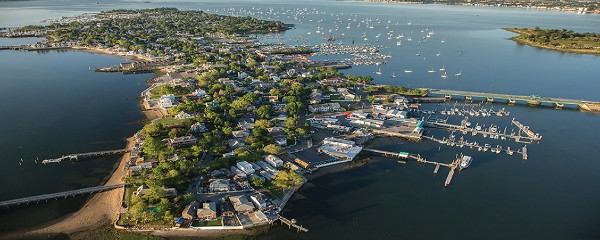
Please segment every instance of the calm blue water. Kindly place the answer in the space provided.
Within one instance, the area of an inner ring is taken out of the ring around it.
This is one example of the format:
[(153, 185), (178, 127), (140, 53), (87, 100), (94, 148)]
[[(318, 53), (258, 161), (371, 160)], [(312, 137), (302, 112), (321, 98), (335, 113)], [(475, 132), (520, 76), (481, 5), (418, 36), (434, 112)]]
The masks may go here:
[[(442, 188), (447, 169), (433, 177), (433, 168), (412, 163), (401, 165), (393, 161), (380, 160), (358, 168), (317, 178), (298, 193), (306, 198), (289, 202), (284, 215), (295, 219), (310, 229), (309, 233), (298, 234), (278, 226), (263, 239), (456, 239), (531, 239), (600, 238), (600, 206), (600, 164), (597, 159), (597, 137), (600, 133), (599, 115), (595, 114), (518, 106), (503, 106), (512, 112), (510, 118), (476, 119), (471, 121), (509, 126), (513, 116), (544, 136), (542, 143), (529, 146), (529, 160), (464, 149), (440, 149), (433, 143), (405, 143), (399, 140), (388, 141), (377, 148), (418, 153), (431, 160), (450, 162), (459, 151), (474, 156), (475, 160), (469, 169), (456, 175), (449, 189)], [(273, 8), (274, 15), (258, 14), (253, 16), (296, 24), (296, 28), (281, 34), (279, 40), (272, 37), (264, 40), (310, 45), (322, 43), (329, 33), (316, 36), (317, 27), (334, 30), (338, 16), (342, 22), (333, 35), (355, 36), (356, 45), (365, 42), (361, 37), (365, 32), (371, 44), (388, 46), (380, 52), (393, 55), (383, 66), (358, 66), (346, 71), (351, 74), (370, 75), (380, 67), (383, 74), (375, 77), (377, 82), (422, 87), (443, 88), (599, 100), (600, 57), (563, 53), (521, 46), (507, 39), (514, 35), (499, 28), (520, 27), (566, 28), (581, 32), (600, 32), (600, 15), (577, 15), (570, 13), (518, 9), (425, 5), (397, 5), (373, 3), (333, 1), (299, 1), (289, 2), (267, 1), (163, 1), (147, 4), (136, 1), (101, 1), (99, 5), (66, 1), (0, 2), (0, 23), (6, 27), (35, 23), (38, 19), (118, 8), (145, 8), (165, 6), (240, 14), (239, 7), (260, 9)], [(74, 52), (41, 54), (0, 51), (1, 73), (12, 78), (1, 77), (0, 110), (7, 116), (2, 134), (0, 152), (9, 156), (0, 160), (1, 165), (14, 171), (2, 177), (0, 185), (9, 198), (96, 184), (108, 173), (114, 161), (97, 160), (49, 167), (18, 166), (17, 160), (21, 157), (25, 159), (91, 149), (102, 149), (125, 144), (118, 138), (126, 136), (140, 126), (126, 124), (140, 118), (135, 100), (122, 98), (137, 96), (148, 76), (95, 74), (87, 70), (89, 66), (111, 65), (123, 60), (105, 56)], [(58, 216), (74, 209), (64, 201), (35, 210), (51, 212)], [(279, 13), (296, 8), (314, 9), (326, 13), (308, 14), (298, 20)], [(395, 46), (397, 39), (388, 40), (386, 32), (393, 28), (395, 36), (401, 33), (414, 39), (411, 43), (403, 39), (403, 47)], [(374, 20), (374, 29), (355, 27), (365, 17)], [(440, 73), (430, 74), (427, 69), (447, 68), (449, 79), (440, 79)], [(416, 45), (428, 31), (420, 32), (426, 28), (435, 30), (435, 35), (426, 42)], [(481, 142), (508, 146), (506, 142), (469, 138)], [(432, 131), (437, 137), (448, 136), (446, 132)], [(357, 19), (347, 30), (348, 17)], [(84, 93), (74, 94), (71, 87), (81, 89)], [(459, 79), (453, 75), (459, 70), (464, 74)], [(413, 69), (412, 75), (403, 73), (406, 68)], [(439, 110), (450, 106), (428, 106)], [(393, 72), (399, 76), (395, 79), (387, 77)], [(23, 66), (37, 66), (36, 72)], [(379, 42), (374, 41), (377, 34), (382, 34)], [(514, 149), (523, 145), (509, 143)], [(44, 104), (35, 101), (43, 97)], [(384, 29), (390, 20), (390, 28)]]

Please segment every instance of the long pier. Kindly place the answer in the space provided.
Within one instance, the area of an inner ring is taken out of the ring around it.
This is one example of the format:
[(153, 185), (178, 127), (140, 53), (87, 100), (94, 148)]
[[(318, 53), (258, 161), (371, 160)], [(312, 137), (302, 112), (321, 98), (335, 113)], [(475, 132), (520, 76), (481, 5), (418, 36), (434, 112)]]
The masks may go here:
[(109, 155), (122, 154), (130, 151), (128, 150), (130, 149), (118, 149), (114, 150), (98, 151), (94, 152), (78, 153), (66, 155), (63, 155), (62, 157), (51, 159), (46, 159), (42, 161), (43, 164), (54, 163), (59, 163), (63, 161), (64, 160), (78, 160), (79, 158), (83, 158), (96, 157)]
[(18, 206), (22, 204), (28, 204), (33, 202), (38, 203), (42, 201), (57, 200), (55, 199), (73, 197), (79, 195), (96, 193), (110, 190), (123, 187), (129, 184), (114, 184), (116, 185), (99, 186), (80, 189), (67, 191), (41, 195), (22, 198), (11, 200), (4, 201), (0, 202), (0, 207)]
[(440, 166), (446, 167), (450, 169), (450, 171), (444, 183), (444, 187), (447, 187), (450, 183), (454, 175), (456, 168), (458, 167), (459, 159), (454, 160), (451, 164), (438, 162), (429, 161), (417, 154), (411, 154), (404, 152), (393, 152), (375, 149), (363, 148), (363, 151), (369, 151), (367, 152), (377, 153), (387, 157), (396, 158), (408, 159), (412, 159), (419, 163), (435, 165), (434, 174), (438, 173)]
[[(446, 129), (452, 131), (458, 131), (464, 134), (470, 133), (474, 135), (481, 134), (485, 137), (487, 136), (494, 137), (512, 139), (516, 142), (530, 144), (534, 142), (538, 142), (543, 138), (539, 134), (531, 131), (528, 126), (525, 126), (513, 118), (512, 123), (515, 124), (519, 129), (519, 133), (515, 134), (513, 133), (509, 134), (496, 130), (495, 132), (490, 130), (482, 129), (477, 129), (465, 126), (466, 125), (458, 125), (440, 122), (428, 121), (425, 122), (425, 126), (429, 127)], [(522, 135), (521, 132), (523, 132), (527, 135)]]
[(558, 109), (561, 109), (568, 106), (586, 111), (600, 112), (600, 102), (581, 100), (561, 98), (542, 97), (534, 96), (514, 95), (508, 94), (475, 92), (455, 90), (432, 89), (428, 89), (428, 96), (443, 96), (448, 100), (456, 98), (463, 100), (470, 101), (476, 98), (484, 100), (487, 102), (498, 103), (519, 104), (523, 104), (537, 106), (553, 106)]

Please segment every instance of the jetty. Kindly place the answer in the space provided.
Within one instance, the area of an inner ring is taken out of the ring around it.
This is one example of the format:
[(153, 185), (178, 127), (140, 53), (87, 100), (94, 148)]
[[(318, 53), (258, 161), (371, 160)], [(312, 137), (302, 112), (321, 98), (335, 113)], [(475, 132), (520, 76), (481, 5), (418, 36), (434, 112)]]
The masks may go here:
[(494, 93), (488, 93), (454, 90), (432, 89), (427, 89), (428, 91), (427, 96), (443, 96), (446, 100), (457, 99), (468, 101), (472, 101), (477, 99), (492, 103), (497, 103), (518, 104), (536, 106), (546, 106), (553, 107), (557, 109), (562, 109), (566, 107), (578, 109), (585, 111), (600, 112), (600, 102), (581, 100), (562, 98), (542, 97), (533, 95), (531, 96), (518, 95)]
[(123, 187), (127, 186), (129, 184), (117, 184), (113, 185), (99, 186), (80, 189), (61, 192), (40, 195), (10, 200), (0, 202), (0, 207), (20, 206), (21, 204), (38, 203), (43, 201), (46, 202), (50, 200), (55, 200), (63, 198), (73, 197), (78, 195), (91, 194), (106, 191)]
[(131, 151), (128, 149), (115, 149), (117, 150), (113, 150), (99, 151), (93, 152), (79, 153), (64, 155), (58, 158), (50, 159), (46, 159), (42, 161), (43, 164), (54, 163), (59, 163), (63, 161), (64, 160), (78, 160), (81, 158), (86, 158), (103, 156), (121, 154)]

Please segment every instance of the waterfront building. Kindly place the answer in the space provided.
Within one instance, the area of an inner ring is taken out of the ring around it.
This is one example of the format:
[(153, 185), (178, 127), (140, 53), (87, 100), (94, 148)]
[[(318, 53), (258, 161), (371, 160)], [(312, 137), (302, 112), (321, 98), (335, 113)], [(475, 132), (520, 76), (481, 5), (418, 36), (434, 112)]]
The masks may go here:
[(254, 209), (254, 205), (248, 200), (247, 196), (243, 195), (238, 195), (240, 196), (231, 196), (229, 199), (232, 203), (235, 210), (239, 213), (249, 213), (253, 211)]
[(197, 213), (196, 213), (199, 206), (199, 203), (196, 201), (192, 201), (191, 203), (186, 206), (182, 212), (182, 213), (181, 217), (187, 220), (193, 220), (197, 218)]
[(251, 200), (258, 209), (263, 209), (267, 207), (267, 203), (266, 202), (263, 198), (261, 194), (251, 195), (250, 198)]
[(166, 110), (177, 105), (178, 103), (176, 100), (175, 96), (173, 94), (169, 94), (167, 95), (162, 95), (159, 100), (158, 103), (160, 107), (161, 108), (165, 110)]
[(197, 218), (200, 219), (209, 220), (216, 219), (217, 215), (216, 203), (214, 202), (206, 202), (208, 203), (203, 203), (202, 208), (198, 208), (196, 214), (197, 212)]
[(332, 137), (328, 137), (323, 140), (323, 145), (317, 151), (324, 153), (333, 157), (342, 159), (347, 160), (353, 160), (358, 154), (362, 149), (362, 147), (355, 145), (355, 142), (343, 139), (334, 138)]

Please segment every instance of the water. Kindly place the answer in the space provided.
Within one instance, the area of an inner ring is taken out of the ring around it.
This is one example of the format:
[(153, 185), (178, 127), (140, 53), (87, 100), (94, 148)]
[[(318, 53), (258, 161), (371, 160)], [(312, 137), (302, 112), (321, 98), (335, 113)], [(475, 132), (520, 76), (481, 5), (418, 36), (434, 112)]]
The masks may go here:
[[(600, 209), (596, 203), (600, 200), (600, 164), (597, 160), (597, 137), (600, 132), (599, 115), (567, 110), (557, 110), (519, 106), (504, 106), (512, 112), (511, 117), (493, 121), (502, 128), (510, 125), (510, 118), (515, 117), (545, 137), (541, 143), (529, 146), (529, 160), (464, 149), (438, 149), (438, 144), (391, 141), (376, 147), (381, 149), (419, 153), (430, 160), (450, 162), (459, 151), (476, 158), (469, 169), (455, 176), (450, 188), (442, 188), (447, 170), (442, 168), (437, 176), (432, 176), (433, 167), (410, 163), (403, 165), (387, 160), (374, 161), (362, 167), (317, 178), (298, 193), (306, 198), (291, 201), (283, 213), (311, 230), (307, 233), (298, 234), (278, 226), (263, 239), (420, 239), (443, 238), (493, 239), (522, 238), (529, 239), (600, 238)], [(301, 22), (285, 15), (260, 15), (264, 19), (277, 19), (296, 24), (296, 28), (264, 41), (311, 45), (324, 42), (328, 29), (335, 28), (336, 13), (344, 21), (334, 33), (355, 36), (357, 45), (364, 43), (361, 36), (365, 31), (371, 44), (389, 46), (381, 53), (393, 55), (392, 59), (382, 66), (358, 66), (345, 71), (357, 75), (373, 75), (378, 83), (413, 86), (573, 98), (600, 101), (599, 94), (600, 57), (556, 52), (519, 45), (509, 40), (514, 34), (499, 29), (503, 27), (519, 27), (566, 28), (581, 32), (600, 32), (600, 15), (576, 15), (572, 13), (518, 9), (428, 5), (403, 5), (334, 1), (302, 1), (298, 2), (256, 1), (223, 2), (169, 1), (146, 4), (135, 1), (107, 1), (97, 5), (71, 1), (55, 2), (34, 2), (0, 3), (0, 22), (7, 26), (30, 24), (41, 18), (76, 14), (116, 8), (144, 8), (164, 6), (225, 12), (230, 8), (273, 8), (276, 13), (283, 9), (314, 8), (326, 14), (307, 14)], [(0, 163), (20, 173), (3, 175), (0, 189), (14, 197), (67, 189), (82, 180), (93, 186), (108, 173), (112, 164), (99, 160), (48, 167), (18, 167), (16, 160), (21, 157), (30, 159), (39, 153), (54, 156), (68, 152), (122, 146), (122, 141), (116, 139), (126, 136), (127, 131), (113, 128), (98, 130), (90, 125), (93, 117), (61, 129), (53, 119), (80, 117), (80, 112), (67, 111), (62, 108), (76, 108), (72, 101), (64, 100), (74, 92), (42, 80), (48, 85), (22, 102), (48, 94), (43, 107), (19, 105), (3, 112), (20, 120), (9, 127), (12, 139), (1, 138), (2, 153), (10, 154)], [(89, 73), (86, 67), (112, 64), (123, 60), (104, 56), (73, 52), (41, 54), (0, 51), (0, 61), (8, 61), (4, 54), (26, 55), (24, 62), (42, 67), (37, 71), (14, 72), (15, 79), (27, 79), (27, 75), (47, 76), (52, 73), (75, 72), (90, 74), (89, 78), (74, 77), (82, 88), (91, 84), (97, 89), (122, 90), (124, 95), (135, 96), (144, 88), (136, 85), (148, 76), (127, 75), (125, 81), (118, 80), (123, 76)], [(2, 85), (26, 84), (3, 92), (0, 110), (22, 94), (27, 94), (41, 82), (7, 80), (3, 76)], [(97, 104), (113, 101), (109, 112), (114, 113), (113, 105), (123, 107), (119, 114), (104, 114), (102, 120), (109, 121), (126, 113), (138, 115), (136, 102), (102, 98)], [(387, 40), (385, 27), (389, 18), (396, 34), (403, 33), (414, 38), (413, 42), (404, 41), (400, 48), (395, 45), (397, 39)], [(356, 28), (355, 22), (346, 30), (347, 18), (356, 16), (358, 22), (367, 17), (382, 20), (374, 29)], [(58, 216), (74, 209), (67, 201), (34, 209), (51, 212)], [(428, 42), (417, 46), (424, 28), (434, 29), (435, 35)], [(440, 71), (430, 75), (426, 70), (446, 66), (449, 79), (440, 79)], [(70, 58), (72, 62), (88, 61), (79, 67), (56, 63), (58, 59)], [(27, 120), (45, 126), (42, 134), (26, 125)], [(506, 142), (476, 139), (481, 142), (506, 146)], [(82, 139), (67, 142), (63, 132), (69, 132), (71, 137)], [(326, 33), (318, 36), (314, 33), (319, 25)], [(437, 130), (434, 135), (440, 138), (449, 134)], [(376, 33), (383, 33), (379, 43), (374, 41)], [(113, 121), (118, 127), (131, 120)], [(53, 78), (52, 82), (67, 81), (61, 76)], [(413, 69), (413, 74), (403, 74), (405, 68)], [(90, 145), (100, 141), (108, 141), (107, 145)], [(459, 70), (464, 74), (459, 79), (453, 75)], [(87, 169), (76, 176), (73, 169)], [(372, 74), (379, 68), (384, 73), (379, 76)], [(395, 79), (387, 77), (393, 72), (399, 76)], [(45, 93), (55, 89), (63, 94)], [(12, 71), (2, 66), (2, 73)], [(56, 172), (61, 174), (61, 180), (56, 180)], [(441, 110), (446, 106), (429, 106)], [(126, 90), (123, 84), (134, 84)], [(14, 13), (28, 18), (15, 18)], [(476, 118), (471, 121), (490, 122)], [(522, 145), (511, 143), (513, 149)], [(23, 129), (17, 135), (13, 129)], [(91, 128), (77, 128), (81, 124)], [(342, 39), (347, 45), (352, 40)]]
[[(125, 144), (124, 138), (128, 137), (141, 128), (141, 121), (144, 117), (140, 110), (137, 97), (146, 86), (145, 81), (153, 74), (135, 75), (124, 75), (116, 73), (96, 73), (88, 69), (103, 66), (110, 66), (126, 60), (115, 57), (75, 51), (56, 52), (0, 51), (0, 110), (3, 114), (0, 129), (0, 152), (2, 156), (0, 163), (3, 173), (0, 177), (1, 200), (5, 200), (99, 185), (108, 177), (118, 161), (118, 157), (106, 157), (90, 160), (83, 160), (74, 164), (67, 163), (44, 165), (35, 163), (36, 159), (52, 158), (71, 153), (123, 148)], [(42, 223), (78, 209), (84, 199), (78, 198), (23, 209), (2, 212), (0, 216), (0, 231)], [(20, 158), (24, 162), (19, 165)]]

